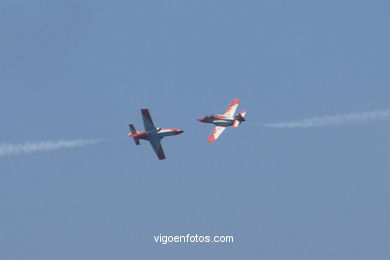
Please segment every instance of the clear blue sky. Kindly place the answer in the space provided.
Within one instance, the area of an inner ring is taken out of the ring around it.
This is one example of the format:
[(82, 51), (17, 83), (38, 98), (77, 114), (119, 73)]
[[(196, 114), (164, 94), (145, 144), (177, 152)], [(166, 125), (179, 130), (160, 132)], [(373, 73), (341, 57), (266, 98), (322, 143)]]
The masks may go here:
[[(0, 259), (266, 259), (271, 260), (390, 259), (390, 155), (389, 122), (309, 129), (271, 129), (245, 124), (236, 129), (228, 129), (215, 144), (205, 142), (213, 127), (195, 121), (201, 115), (223, 112), (233, 97), (241, 98), (240, 109), (248, 109), (247, 119), (253, 122), (272, 122), (297, 118), (389, 108), (390, 82), (390, 3), (386, 1), (212, 1), (157, 1), (1, 0), (0, 5), (0, 142), (16, 142), (87, 138), (119, 138), (113, 141), (81, 148), (0, 158)], [(140, 107), (148, 107), (157, 126), (182, 128), (186, 133), (163, 140), (167, 161), (158, 161), (148, 143), (137, 146), (126, 137), (129, 122), (142, 129)], [(234, 234), (235, 244), (158, 245), (153, 241), (154, 234)]]

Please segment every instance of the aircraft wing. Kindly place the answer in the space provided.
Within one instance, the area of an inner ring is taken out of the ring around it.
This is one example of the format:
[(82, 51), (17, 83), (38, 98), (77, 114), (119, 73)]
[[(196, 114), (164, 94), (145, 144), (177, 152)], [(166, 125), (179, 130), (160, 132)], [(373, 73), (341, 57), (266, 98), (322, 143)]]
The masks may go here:
[(163, 138), (151, 138), (149, 141), (160, 161), (166, 158), (162, 147), (161, 144), (161, 139)]
[(222, 133), (226, 128), (227, 127), (217, 126), (216, 127), (214, 131), (213, 131), (211, 135), (208, 139), (208, 142), (211, 143), (216, 141), (217, 139)]
[(148, 109), (144, 108), (145, 109), (141, 109), (142, 117), (143, 117), (144, 127), (146, 131), (155, 131), (156, 129), (153, 122)]
[(234, 99), (225, 112), (224, 116), (232, 117), (234, 114), (237, 108), (240, 101), (241, 100), (237, 98), (235, 99)]

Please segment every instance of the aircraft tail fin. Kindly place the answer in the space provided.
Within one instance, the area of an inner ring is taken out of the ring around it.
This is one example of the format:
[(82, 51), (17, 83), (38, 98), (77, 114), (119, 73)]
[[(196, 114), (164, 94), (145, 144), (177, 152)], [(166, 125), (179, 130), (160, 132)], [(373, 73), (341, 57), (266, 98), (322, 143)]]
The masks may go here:
[(137, 132), (135, 127), (133, 126), (135, 125), (129, 124), (129, 128), (132, 134), (136, 134)]
[(234, 119), (232, 127), (236, 128), (237, 127), (243, 122), (246, 121), (245, 118), (244, 118), (247, 112), (245, 110), (235, 115), (235, 121)]
[(240, 114), (242, 118), (244, 118), (247, 112), (246, 110), (242, 111), (238, 114)]
[[(130, 124), (129, 127), (131, 134), (137, 134), (137, 131), (135, 127), (133, 126), (135, 125)], [(135, 137), (133, 138), (136, 145), (140, 145), (140, 142), (138, 137)]]

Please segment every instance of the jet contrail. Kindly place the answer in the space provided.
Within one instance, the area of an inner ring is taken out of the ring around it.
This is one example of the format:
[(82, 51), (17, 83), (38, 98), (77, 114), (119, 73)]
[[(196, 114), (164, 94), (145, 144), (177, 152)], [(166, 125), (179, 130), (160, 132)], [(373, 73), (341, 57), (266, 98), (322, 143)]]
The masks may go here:
[(32, 142), (28, 142), (20, 144), (0, 144), (0, 156), (8, 156), (22, 154), (27, 154), (37, 152), (41, 152), (54, 150), (66, 148), (80, 147), (82, 146), (95, 144), (104, 141), (103, 139), (80, 139), (76, 140), (64, 140), (52, 141)]
[(383, 120), (390, 119), (390, 110), (379, 110), (367, 112), (346, 114), (340, 114), (332, 116), (316, 117), (298, 120), (287, 121), (274, 123), (265, 123), (260, 125), (265, 127), (284, 128), (305, 128), (312, 127), (333, 126), (337, 126), (350, 124), (357, 123), (363, 123), (373, 121)]

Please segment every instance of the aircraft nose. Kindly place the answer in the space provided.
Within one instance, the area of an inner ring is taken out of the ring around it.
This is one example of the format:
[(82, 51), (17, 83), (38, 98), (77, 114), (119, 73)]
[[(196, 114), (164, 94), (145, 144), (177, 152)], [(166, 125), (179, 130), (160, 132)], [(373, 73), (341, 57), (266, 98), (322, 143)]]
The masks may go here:
[(184, 132), (184, 131), (180, 129), (177, 130), (178, 134), (180, 134)]
[(200, 117), (199, 116), (198, 121), (203, 122), (205, 119), (205, 117)]

